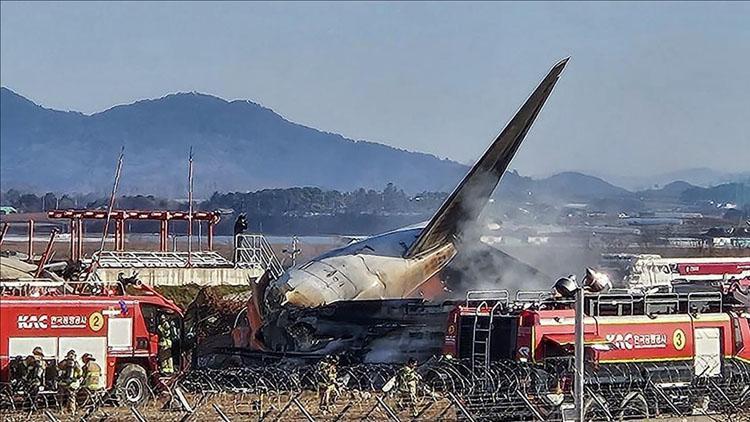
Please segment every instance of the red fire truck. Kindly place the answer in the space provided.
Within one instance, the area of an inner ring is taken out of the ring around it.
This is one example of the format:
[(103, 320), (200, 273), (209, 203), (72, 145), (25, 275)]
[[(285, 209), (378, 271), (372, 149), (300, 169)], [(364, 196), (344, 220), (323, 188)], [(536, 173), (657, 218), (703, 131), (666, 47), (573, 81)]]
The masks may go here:
[[(750, 406), (750, 278), (727, 285), (714, 286), (691, 283), (675, 285), (672, 291), (649, 294), (623, 290), (588, 295), (585, 299), (584, 338), (586, 385), (597, 399), (587, 406), (604, 408), (610, 416), (636, 409), (641, 417), (653, 415), (657, 412), (688, 414), (712, 391), (718, 391), (711, 404), (717, 412), (722, 405), (727, 407)], [(529, 403), (546, 394), (571, 391), (575, 334), (574, 300), (545, 292), (519, 292), (514, 300), (504, 291), (469, 292), (466, 302), (453, 310), (449, 317), (443, 353), (470, 363), (475, 373), (487, 373), (499, 365), (508, 373), (516, 369), (535, 375), (520, 379), (543, 380), (528, 398)]]
[(85, 353), (92, 354), (102, 369), (102, 383), (108, 390), (114, 388), (119, 401), (131, 404), (140, 404), (149, 398), (149, 386), (160, 379), (157, 357), (159, 346), (158, 322), (165, 318), (169, 322), (173, 346), (171, 350), (174, 366), (177, 370), (187, 364), (183, 360), (182, 312), (175, 304), (147, 286), (118, 282), (71, 282), (40, 280), (16, 280), (12, 281), (0, 281), (0, 382), (9, 382), (11, 360), (19, 356), (24, 357), (30, 355), (35, 347), (41, 347), (48, 363), (59, 362), (69, 350), (74, 350), (79, 358)]

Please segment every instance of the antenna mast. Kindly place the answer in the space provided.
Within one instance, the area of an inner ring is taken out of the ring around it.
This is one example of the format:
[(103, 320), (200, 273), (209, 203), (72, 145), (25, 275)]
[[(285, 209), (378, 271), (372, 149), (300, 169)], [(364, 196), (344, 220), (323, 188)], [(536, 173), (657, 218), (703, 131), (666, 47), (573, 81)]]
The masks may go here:
[(98, 266), (99, 260), (104, 248), (113, 209), (119, 184), (121, 173), (124, 157), (124, 146), (122, 146), (116, 169), (115, 178), (114, 183), (109, 202), (106, 218), (99, 249), (95, 256), (88, 273), (86, 277), (87, 281), (94, 272)]
[(187, 266), (190, 267), (191, 266), (192, 244), (192, 230), (193, 226), (192, 222), (193, 216), (193, 156), (192, 145), (189, 152), (189, 164), (188, 197), (189, 206), (188, 217), (188, 249)]

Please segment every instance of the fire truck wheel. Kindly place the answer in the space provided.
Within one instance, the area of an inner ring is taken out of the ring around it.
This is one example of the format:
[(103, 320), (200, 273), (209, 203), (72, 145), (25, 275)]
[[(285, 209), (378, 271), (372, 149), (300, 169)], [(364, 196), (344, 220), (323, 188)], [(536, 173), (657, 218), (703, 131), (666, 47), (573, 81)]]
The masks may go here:
[(148, 380), (146, 372), (142, 366), (135, 364), (127, 364), (120, 372), (117, 378), (115, 387), (117, 393), (118, 401), (122, 404), (129, 406), (138, 406), (146, 402), (149, 397), (148, 384)]

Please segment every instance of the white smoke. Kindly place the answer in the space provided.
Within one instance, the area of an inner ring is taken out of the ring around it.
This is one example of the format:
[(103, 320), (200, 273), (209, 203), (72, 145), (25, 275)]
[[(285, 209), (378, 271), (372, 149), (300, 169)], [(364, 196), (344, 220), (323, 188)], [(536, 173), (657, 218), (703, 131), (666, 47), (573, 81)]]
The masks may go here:
[(494, 213), (498, 207), (487, 207), (489, 200), (486, 195), (484, 182), (492, 182), (485, 179), (479, 183), (473, 184), (474, 190), (467, 191), (462, 204), (466, 215), (478, 215), (477, 220), (465, 221), (459, 227), (460, 238), (457, 242), (458, 254), (446, 272), (449, 284), (456, 296), (463, 296), (466, 290), (490, 290), (507, 289), (511, 294), (520, 290), (528, 291), (532, 290), (549, 291), (557, 278), (570, 274), (581, 273), (586, 267), (596, 265), (600, 255), (598, 251), (576, 245), (534, 245), (526, 243), (526, 239), (520, 239), (520, 244), (512, 246), (492, 244), (492, 240), (501, 234), (503, 226), (509, 222)]

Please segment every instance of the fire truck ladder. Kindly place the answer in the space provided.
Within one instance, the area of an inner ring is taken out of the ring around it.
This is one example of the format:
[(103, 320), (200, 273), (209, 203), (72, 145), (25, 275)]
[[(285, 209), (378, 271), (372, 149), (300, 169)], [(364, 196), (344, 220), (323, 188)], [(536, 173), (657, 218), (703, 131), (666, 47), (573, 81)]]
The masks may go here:
[(476, 374), (478, 363), (480, 363), (484, 369), (483, 373), (486, 373), (489, 366), (489, 353), (491, 338), (490, 334), (492, 325), (492, 312), (487, 319), (481, 313), (482, 309), (488, 309), (487, 301), (483, 301), (475, 310), (475, 316), (473, 326), (472, 351), (472, 369)]
[[(476, 373), (479, 368), (483, 369), (482, 373), (484, 378), (489, 372), (491, 349), (491, 335), (494, 317), (496, 310), (502, 306), (507, 307), (509, 296), (507, 290), (500, 291), (471, 291), (467, 292), (467, 306), (480, 300), (481, 301), (475, 309), (472, 337), (472, 371)], [(489, 308), (489, 315), (485, 314)], [(492, 306), (490, 309), (490, 302)]]

